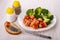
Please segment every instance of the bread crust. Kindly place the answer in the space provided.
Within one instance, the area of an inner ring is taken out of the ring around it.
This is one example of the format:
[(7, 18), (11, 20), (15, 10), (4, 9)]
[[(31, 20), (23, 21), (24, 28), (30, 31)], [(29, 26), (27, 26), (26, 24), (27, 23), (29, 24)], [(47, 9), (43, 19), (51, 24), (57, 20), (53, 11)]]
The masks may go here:
[(14, 23), (10, 23), (10, 25), (11, 25), (19, 30), (16, 32), (13, 31), (9, 29), (10, 28), (5, 25), (7, 23), (7, 22), (4, 24), (5, 26), (6, 31), (10, 34), (15, 35), (17, 35), (21, 33), (21, 29)]

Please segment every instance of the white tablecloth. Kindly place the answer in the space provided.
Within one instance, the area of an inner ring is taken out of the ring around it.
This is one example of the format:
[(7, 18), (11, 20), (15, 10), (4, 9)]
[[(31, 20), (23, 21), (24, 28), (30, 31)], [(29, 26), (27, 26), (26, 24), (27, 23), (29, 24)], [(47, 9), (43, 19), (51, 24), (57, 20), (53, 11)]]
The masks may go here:
[[(42, 32), (40, 33), (46, 35), (53, 37), (52, 38), (52, 40), (60, 40), (60, 20), (59, 22), (60, 18), (60, 0), (18, 0), (21, 2), (22, 10), (24, 11), (29, 8), (35, 8), (41, 6), (42, 8), (46, 8), (50, 10), (48, 11), (50, 11), (54, 14), (56, 15), (57, 21), (56, 25), (52, 28), (49, 30)], [(4, 22), (6, 19), (6, 12), (5, 12), (7, 7), (11, 7), (13, 0), (0, 0), (0, 40), (50, 40), (48, 39), (47, 39), (35, 36), (34, 35), (23, 32), (22, 34), (16, 35), (11, 35), (7, 33), (4, 26)]]

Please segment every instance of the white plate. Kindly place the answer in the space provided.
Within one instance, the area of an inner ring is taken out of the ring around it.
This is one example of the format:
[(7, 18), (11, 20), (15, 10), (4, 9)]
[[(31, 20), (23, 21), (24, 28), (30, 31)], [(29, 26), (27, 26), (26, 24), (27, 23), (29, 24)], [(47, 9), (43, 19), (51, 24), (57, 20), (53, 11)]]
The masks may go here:
[(41, 28), (34, 30), (33, 28), (27, 27), (23, 24), (23, 19), (26, 13), (23, 13), (23, 12), (19, 15), (18, 20), (18, 22), (20, 26), (24, 29), (28, 31), (44, 31), (49, 29), (53, 27), (54, 27), (54, 26), (56, 22), (56, 16), (54, 14), (54, 18), (51, 23), (52, 24), (50, 24), (45, 28)]
[[(26, 14), (26, 10), (31, 8), (35, 9), (37, 7), (45, 8), (49, 10), (53, 15), (54, 13), (55, 7), (54, 9), (55, 5), (54, 7), (52, 0), (51, 2), (47, 0), (48, 1), (45, 1), (41, 0), (40, 2), (35, 0), (32, 0), (28, 1), (30, 0), (24, 1), (26, 0), (20, 2), (22, 2), (21, 6), (22, 4), (21, 8), (22, 6), (22, 13), (19, 15), (18, 20), (19, 25), (24, 29), (30, 31), (44, 31), (49, 29), (53, 27), (54, 27), (54, 26), (56, 22), (56, 18), (54, 14), (54, 19), (53, 19), (51, 24), (47, 26), (49, 27), (45, 28), (42, 28), (35, 30), (29, 27), (26, 27), (23, 23), (23, 19)], [(49, 4), (50, 4), (50, 5), (49, 6)]]

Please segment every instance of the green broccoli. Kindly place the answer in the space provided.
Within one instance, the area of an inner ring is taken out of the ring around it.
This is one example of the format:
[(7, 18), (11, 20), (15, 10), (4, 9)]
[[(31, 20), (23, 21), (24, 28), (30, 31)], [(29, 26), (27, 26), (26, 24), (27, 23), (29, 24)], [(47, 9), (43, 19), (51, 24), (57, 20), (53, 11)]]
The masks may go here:
[(42, 15), (35, 14), (34, 16), (37, 18), (42, 18), (43, 20)]
[(51, 23), (51, 20), (47, 18), (48, 17), (43, 15), (44, 22), (48, 23), (47, 24), (47, 25)]
[(54, 16), (50, 14), (52, 13), (49, 12), (47, 16), (48, 19), (53, 20)]
[(47, 15), (49, 11), (46, 9), (42, 9), (41, 13), (44, 15)]
[(48, 26), (51, 22), (51, 20), (49, 19), (44, 19), (44, 22), (48, 23), (47, 24)]
[(50, 17), (50, 20), (53, 20), (54, 16), (52, 14)]
[(40, 15), (42, 10), (41, 7), (39, 7), (35, 9), (35, 14), (36, 14)]
[(34, 15), (34, 9), (28, 9), (26, 12), (27, 15), (30, 16)]
[(41, 14), (40, 16), (42, 10), (41, 7), (39, 7), (35, 9), (35, 15), (33, 15), (37, 18), (42, 18)]

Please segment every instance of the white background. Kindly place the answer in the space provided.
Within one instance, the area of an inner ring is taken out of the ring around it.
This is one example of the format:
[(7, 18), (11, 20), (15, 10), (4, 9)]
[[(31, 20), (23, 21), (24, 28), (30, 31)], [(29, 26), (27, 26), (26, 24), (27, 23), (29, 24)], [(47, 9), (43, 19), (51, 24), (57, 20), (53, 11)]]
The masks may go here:
[[(42, 8), (46, 8), (47, 9), (52, 13), (56, 15), (57, 21), (56, 25), (51, 29), (47, 31), (41, 32), (41, 34), (47, 35), (52, 37), (53, 39), (51, 40), (60, 40), (60, 20), (59, 22), (60, 18), (60, 0), (19, 0), (21, 3), (22, 9), (23, 11), (21, 12), (23, 12), (29, 8), (35, 8), (41, 6)], [(48, 39), (47, 39), (35, 36), (24, 32), (22, 34), (16, 35), (11, 35), (7, 33), (4, 26), (4, 22), (6, 19), (6, 12), (5, 12), (7, 7), (11, 7), (12, 5), (13, 0), (0, 0), (0, 40), (50, 40)]]

